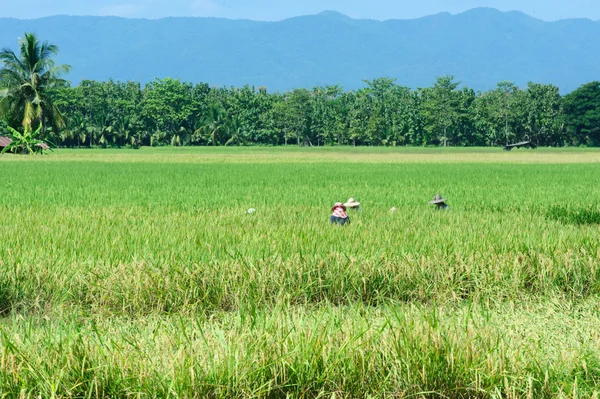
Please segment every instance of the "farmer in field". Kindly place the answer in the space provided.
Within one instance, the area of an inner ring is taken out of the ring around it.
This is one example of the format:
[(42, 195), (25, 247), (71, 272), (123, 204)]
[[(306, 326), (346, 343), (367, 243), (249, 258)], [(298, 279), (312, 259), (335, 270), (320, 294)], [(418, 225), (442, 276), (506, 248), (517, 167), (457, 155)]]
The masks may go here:
[(347, 202), (343, 204), (345, 207), (354, 211), (361, 211), (360, 202), (357, 202), (354, 198), (350, 198)]
[(330, 218), (330, 223), (334, 224), (345, 225), (346, 223), (350, 224), (350, 219), (348, 215), (346, 213), (346, 206), (340, 202), (338, 202), (333, 206), (332, 210), (332, 214)]
[(442, 196), (438, 194), (436, 194), (432, 201), (429, 202), (429, 204), (435, 205), (437, 210), (443, 210), (447, 211), (451, 209), (450, 208), (446, 203), (447, 199), (442, 198)]

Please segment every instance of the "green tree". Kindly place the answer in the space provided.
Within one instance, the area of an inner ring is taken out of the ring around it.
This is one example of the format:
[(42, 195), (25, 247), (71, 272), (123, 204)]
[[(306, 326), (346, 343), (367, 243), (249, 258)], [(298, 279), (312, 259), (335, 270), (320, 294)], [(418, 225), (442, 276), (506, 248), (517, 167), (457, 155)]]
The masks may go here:
[(371, 144), (373, 140), (372, 134), (373, 132), (373, 124), (370, 119), (372, 104), (372, 98), (366, 90), (360, 90), (353, 95), (352, 104), (349, 116), (349, 126), (348, 139), (354, 146), (362, 144)]
[(477, 96), (474, 90), (465, 87), (458, 93), (458, 111), (456, 123), (456, 131), (452, 138), (452, 144), (454, 145), (467, 146), (484, 145), (483, 135), (478, 131), (474, 122), (474, 104)]
[(63, 116), (48, 94), (49, 91), (56, 87), (69, 85), (61, 76), (71, 70), (69, 65), (56, 65), (52, 57), (58, 54), (58, 46), (45, 42), (40, 42), (34, 34), (25, 32), (25, 37), (19, 41), (20, 49), (20, 55), (15, 54), (11, 49), (5, 49), (0, 52), (0, 62), (4, 65), (0, 71), (0, 115), (7, 120), (9, 124), (16, 126), (20, 123), (25, 128), (34, 130), (41, 126), (44, 135), (48, 126), (59, 128), (65, 127)]
[(393, 116), (403, 113), (403, 103), (398, 100), (403, 89), (395, 84), (395, 79), (385, 77), (369, 81), (364, 81), (368, 86), (365, 90), (369, 97), (369, 101), (362, 104), (368, 106), (368, 119), (366, 135), (371, 143), (379, 145), (387, 145), (398, 140), (398, 131), (396, 122), (399, 120)]
[(596, 146), (600, 145), (600, 81), (595, 81), (584, 85), (564, 97), (563, 101), (564, 113), (564, 121), (569, 130), (572, 144), (577, 145), (583, 144)]
[[(87, 121), (79, 112), (69, 119), (68, 128), (62, 132), (68, 133), (64, 136), (68, 139), (73, 140), (78, 148), (82, 145), (86, 145), (87, 139), (90, 132), (90, 128), (87, 123)], [(68, 144), (68, 140), (61, 140), (62, 145)]]
[(561, 98), (558, 87), (552, 85), (546, 84), (529, 83), (525, 93), (526, 99), (526, 116), (525, 128), (531, 139), (535, 141), (539, 145), (557, 145), (563, 140), (562, 136), (564, 124), (561, 120)]
[(293, 137), (292, 127), (289, 122), (291, 111), (287, 103), (287, 95), (276, 95), (269, 111), (264, 114), (263, 121), (266, 128), (262, 135), (264, 142), (268, 142), (274, 144), (282, 144), (286, 146), (288, 145), (288, 141)]
[(437, 79), (433, 87), (422, 90), (422, 95), (423, 99), (422, 110), (425, 123), (424, 127), (427, 134), (426, 143), (440, 143), (446, 146), (449, 141), (453, 142), (457, 133), (457, 122), (459, 115), (459, 110), (460, 94), (456, 89), (460, 83), (455, 81), (453, 76), (442, 76)]
[(287, 119), (287, 124), (292, 132), (294, 132), (296, 137), (298, 146), (305, 145), (312, 145), (311, 136), (310, 138), (312, 123), (312, 93), (305, 89), (296, 89), (291, 92), (288, 99), (287, 104), (289, 112), (286, 113)]
[(143, 98), (140, 106), (143, 122), (147, 131), (151, 132), (153, 144), (157, 142), (164, 144), (181, 144), (187, 136), (192, 136), (188, 133), (194, 131), (196, 116), (200, 113), (202, 108), (196, 99), (196, 94), (193, 85), (170, 78), (151, 82), (145, 87), (142, 93)]
[(520, 89), (513, 83), (509, 81), (499, 82), (496, 91), (496, 114), (502, 118), (504, 138), (507, 144), (511, 141), (518, 140), (521, 133), (524, 127), (524, 115), (520, 114), (524, 111), (524, 98)]
[(502, 142), (503, 137), (504, 127), (500, 105), (502, 96), (496, 90), (481, 93), (474, 100), (471, 110), (471, 114), (473, 126), (478, 135), (481, 136), (480, 141), (485, 145), (495, 146)]
[(195, 140), (200, 142), (200, 138), (216, 147), (223, 139), (227, 140), (226, 136), (231, 130), (231, 122), (229, 116), (223, 106), (219, 103), (214, 103), (209, 107), (208, 111), (200, 121), (196, 128), (194, 135)]
[(469, 141), (471, 146), (476, 142), (483, 142), (489, 145), (495, 145), (507, 143), (524, 138), (526, 133), (527, 94), (511, 82), (504, 81), (499, 83), (496, 89), (482, 93), (473, 100), (472, 108), (470, 112), (472, 116), (473, 126), (476, 131), (473, 138)]
[(228, 146), (231, 144), (242, 145), (245, 135), (245, 130), (244, 126), (239, 119), (236, 118), (231, 120), (230, 129), (231, 136), (224, 146)]

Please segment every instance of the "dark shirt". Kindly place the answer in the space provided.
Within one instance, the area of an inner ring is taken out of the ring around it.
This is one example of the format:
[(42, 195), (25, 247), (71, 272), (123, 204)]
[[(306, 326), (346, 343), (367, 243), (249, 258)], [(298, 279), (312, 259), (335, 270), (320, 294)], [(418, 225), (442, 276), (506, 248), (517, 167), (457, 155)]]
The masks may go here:
[(344, 225), (347, 223), (349, 224), (350, 222), (350, 218), (348, 217), (343, 218), (332, 215), (330, 218), (330, 223), (335, 224)]

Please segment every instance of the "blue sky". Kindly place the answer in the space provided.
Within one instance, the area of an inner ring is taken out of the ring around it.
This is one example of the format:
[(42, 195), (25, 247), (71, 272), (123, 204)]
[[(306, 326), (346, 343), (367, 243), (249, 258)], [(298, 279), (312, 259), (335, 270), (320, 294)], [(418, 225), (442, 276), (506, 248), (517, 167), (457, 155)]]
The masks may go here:
[(294, 16), (312, 14), (325, 10), (335, 10), (356, 18), (389, 19), (402, 19), (419, 17), (445, 11), (452, 13), (457, 13), (476, 7), (493, 7), (504, 11), (518, 10), (544, 20), (587, 17), (596, 20), (600, 19), (600, 0), (594, 0), (27, 0), (28, 7), (24, 7), (22, 2), (11, 0), (3, 0), (0, 9), (0, 17), (34, 18), (58, 14), (79, 15), (114, 15), (126, 17), (158, 18), (169, 16), (208, 16), (232, 18), (244, 18), (260, 20), (278, 20)]

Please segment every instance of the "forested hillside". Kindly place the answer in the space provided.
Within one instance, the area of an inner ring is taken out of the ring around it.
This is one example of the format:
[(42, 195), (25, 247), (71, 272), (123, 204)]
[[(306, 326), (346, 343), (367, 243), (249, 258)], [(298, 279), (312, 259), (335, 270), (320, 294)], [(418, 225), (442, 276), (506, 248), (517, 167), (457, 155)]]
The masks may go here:
[(398, 83), (414, 89), (431, 85), (436, 77), (449, 74), (476, 90), (492, 90), (499, 81), (510, 80), (523, 87), (530, 81), (556, 84), (564, 94), (600, 76), (599, 23), (586, 20), (544, 22), (520, 13), (504, 13), (491, 9), (475, 9), (458, 15), (440, 14), (414, 20), (391, 20), (387, 21), (355, 20), (334, 12), (295, 18), (277, 22), (262, 22), (208, 18), (172, 18), (149, 20), (102, 17), (74, 17), (62, 16), (33, 20), (0, 19), (0, 42), (5, 46), (13, 43), (25, 32), (32, 32), (62, 47), (58, 62), (73, 65), (71, 80), (109, 80), (150, 82), (157, 78), (171, 77), (193, 82), (205, 82), (217, 86), (266, 86), (270, 92), (335, 84), (351, 90), (364, 87), (363, 81), (385, 76), (396, 78)]

